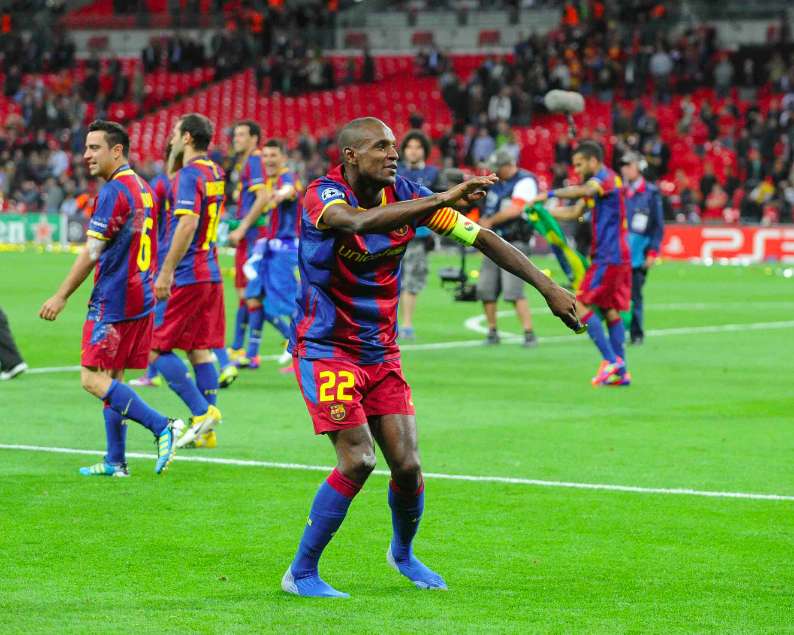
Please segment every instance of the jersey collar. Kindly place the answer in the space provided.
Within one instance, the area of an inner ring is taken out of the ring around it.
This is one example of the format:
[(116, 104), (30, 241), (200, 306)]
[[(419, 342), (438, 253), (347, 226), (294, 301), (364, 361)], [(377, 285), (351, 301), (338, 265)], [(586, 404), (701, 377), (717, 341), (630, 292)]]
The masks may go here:
[(116, 169), (111, 175), (108, 180), (110, 181), (115, 179), (120, 176), (125, 172), (133, 172), (130, 168), (129, 164), (123, 164)]
[[(343, 186), (347, 190), (355, 197), (355, 194), (344, 176), (342, 163), (328, 171), (326, 177)], [(381, 191), (381, 201), (380, 206), (384, 206), (388, 204), (388, 201), (386, 191), (386, 186)], [(361, 210), (366, 209), (359, 206)]]

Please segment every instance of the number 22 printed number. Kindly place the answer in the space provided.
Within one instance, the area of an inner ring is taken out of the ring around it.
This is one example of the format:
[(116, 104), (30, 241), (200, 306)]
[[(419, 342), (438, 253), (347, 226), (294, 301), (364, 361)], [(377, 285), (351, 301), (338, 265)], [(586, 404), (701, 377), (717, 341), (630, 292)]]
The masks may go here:
[(332, 371), (321, 371), (318, 376), (321, 381), (319, 389), (319, 398), (321, 402), (332, 401), (353, 401), (353, 395), (351, 391), (354, 386), (354, 376), (352, 372), (348, 371), (340, 371), (336, 373)]

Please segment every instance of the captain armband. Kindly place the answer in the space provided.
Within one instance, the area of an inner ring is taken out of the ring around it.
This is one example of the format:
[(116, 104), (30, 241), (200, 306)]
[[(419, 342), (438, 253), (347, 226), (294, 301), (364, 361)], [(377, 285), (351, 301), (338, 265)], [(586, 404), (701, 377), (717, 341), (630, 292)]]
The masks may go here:
[(429, 217), (425, 224), (429, 229), (442, 236), (448, 236), (460, 244), (467, 246), (473, 245), (481, 227), (476, 223), (450, 207), (446, 207), (438, 210)]

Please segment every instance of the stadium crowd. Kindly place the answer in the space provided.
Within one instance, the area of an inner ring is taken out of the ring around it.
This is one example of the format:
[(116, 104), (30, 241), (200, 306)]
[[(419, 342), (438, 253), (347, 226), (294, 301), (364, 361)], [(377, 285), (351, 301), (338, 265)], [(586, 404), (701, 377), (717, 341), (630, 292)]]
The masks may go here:
[[(518, 158), (521, 150), (513, 128), (532, 124), (543, 112), (542, 97), (551, 88), (571, 89), (612, 104), (611, 132), (603, 127), (587, 132), (607, 145), (614, 145), (613, 164), (629, 149), (643, 154), (648, 178), (661, 181), (668, 203), (667, 216), (681, 220), (764, 221), (791, 220), (794, 207), (794, 58), (785, 28), (776, 30), (777, 42), (746, 55), (721, 53), (713, 28), (694, 27), (675, 37), (660, 33), (654, 21), (673, 9), (674, 3), (639, 3), (629, 17), (620, 2), (566, 3), (560, 27), (543, 37), (533, 34), (519, 41), (511, 55), (489, 57), (468, 77), (457, 76), (450, 56), (433, 46), (417, 55), (416, 73), (437, 75), (441, 94), (455, 121), (449, 131), (436, 140), (444, 167), (479, 166), (497, 149), (505, 148)], [(118, 60), (87, 60), (82, 75), (68, 71), (74, 62), (74, 44), (62, 34), (42, 45), (9, 33), (0, 36), (4, 94), (19, 106), (20, 114), (10, 113), (0, 131), (0, 208), (4, 211), (43, 211), (84, 214), (97, 187), (87, 176), (80, 154), (88, 118), (106, 116), (110, 105), (127, 98), (142, 104), (146, 74), (161, 69), (185, 73), (213, 63), (217, 80), (253, 64), (260, 90), (291, 94), (333, 88), (337, 81), (331, 62), (300, 37), (287, 37), (301, 16), (287, 11), (259, 26), (242, 12), (214, 35), (207, 50), (200, 42), (185, 35), (154, 39), (142, 52), (141, 65), (125, 75)], [(304, 128), (289, 157), (305, 181), (324, 173), (329, 162), (335, 160), (333, 138), (315, 136)], [(671, 169), (671, 138), (660, 122), (657, 107), (675, 111), (675, 133), (688, 140), (693, 129), (706, 127), (692, 146), (703, 159), (702, 179), (679, 167)], [(558, 187), (569, 179), (570, 141), (562, 137), (556, 144), (551, 182)], [(351, 60), (343, 82), (376, 82), (375, 62), (366, 50), (360, 65)], [(725, 167), (715, 165), (708, 152), (716, 146), (737, 157)], [(762, 107), (759, 98), (771, 90), (779, 95)], [(331, 19), (324, 8), (317, 20), (318, 29)], [(141, 171), (151, 176), (159, 167), (150, 161)], [(412, 127), (422, 127), (421, 115), (413, 113)], [(638, 98), (652, 88), (654, 103)], [(621, 30), (614, 29), (616, 11), (623, 22)], [(711, 91), (705, 100), (693, 96), (704, 89)], [(43, 82), (43, 72), (54, 74), (54, 81)], [(217, 156), (230, 168), (234, 158)]]

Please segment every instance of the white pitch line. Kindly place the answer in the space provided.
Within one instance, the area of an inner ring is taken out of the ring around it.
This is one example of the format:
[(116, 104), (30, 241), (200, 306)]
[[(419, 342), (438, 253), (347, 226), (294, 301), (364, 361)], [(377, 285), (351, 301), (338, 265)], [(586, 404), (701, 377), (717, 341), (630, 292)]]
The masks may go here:
[[(652, 304), (644, 306), (646, 311), (668, 311), (701, 310), (735, 308), (746, 308), (749, 304), (736, 302), (732, 303), (678, 303)], [(468, 318), (464, 322), (464, 328), (480, 334), (488, 334), (488, 328), (484, 326), (485, 314), (479, 314)], [(752, 303), (753, 308), (789, 306), (794, 306), (794, 301), (769, 301)], [(547, 315), (552, 313), (547, 306), (531, 307), (531, 312), (535, 315)], [(515, 310), (501, 310), (496, 313), (497, 318), (509, 317), (515, 314)], [(521, 335), (507, 331), (499, 330), (499, 335), (504, 338), (521, 337)]]
[[(652, 329), (645, 331), (648, 336), (658, 337), (701, 334), (733, 332), (748, 330), (770, 330), (794, 328), (794, 321), (744, 323), (663, 329)], [(433, 350), (453, 348), (462, 348), (483, 346), (483, 341), (478, 339), (422, 344), (415, 344), (401, 345), (401, 350)], [(579, 335), (562, 335), (560, 336), (542, 336), (538, 338), (540, 343), (568, 343), (584, 341), (588, 341), (586, 337)], [(502, 340), (507, 344), (515, 344), (523, 342), (523, 337), (513, 336)]]
[[(794, 501), (794, 495), (768, 494), (703, 490), (680, 488), (647, 487), (611, 484), (570, 482), (508, 477), (466, 475), (425, 472), (424, 476), (431, 479), (533, 486), (644, 494), (695, 496), (700, 497), (780, 501)], [(332, 468), (328, 466), (211, 457), (178, 455), (175, 460), (182, 462), (189, 462), (303, 471), (329, 472)], [(101, 451), (54, 447), (27, 445), (0, 444), (0, 450), (16, 450), (38, 452), (101, 456), (105, 454)], [(154, 454), (129, 452), (127, 458), (156, 459)], [(387, 470), (376, 470), (372, 473), (381, 476), (391, 476)]]
[(75, 366), (51, 367), (45, 367), (31, 368), (26, 371), (25, 370), (26, 374), (44, 374), (51, 373), (70, 372), (79, 371), (81, 368), (81, 366), (77, 365)]

